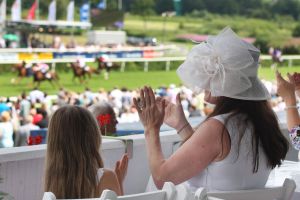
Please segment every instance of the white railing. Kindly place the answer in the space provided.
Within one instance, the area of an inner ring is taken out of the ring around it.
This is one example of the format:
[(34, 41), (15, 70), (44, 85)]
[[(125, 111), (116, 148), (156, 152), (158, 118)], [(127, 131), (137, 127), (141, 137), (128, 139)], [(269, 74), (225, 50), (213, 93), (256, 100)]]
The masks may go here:
[[(8, 193), (17, 200), (41, 200), (43, 192), (43, 184), (45, 161), (46, 145), (35, 145), (37, 146), (20, 147), (0, 149), (0, 176), (2, 179), (2, 183), (0, 183), (0, 191)], [(102, 148), (102, 157), (104, 158), (105, 168), (114, 169), (114, 166), (117, 160), (119, 160), (126, 150), (126, 145), (119, 139), (134, 141), (130, 144), (133, 144), (131, 148), (133, 152), (129, 161), (127, 176), (124, 183), (124, 189), (126, 194), (131, 194), (144, 192), (150, 175), (149, 167), (147, 163), (146, 154), (144, 135), (133, 135), (129, 136), (124, 136), (117, 139), (103, 139)], [(167, 133), (165, 131), (162, 135), (161, 141), (163, 145), (164, 156), (169, 157), (173, 152), (174, 143), (180, 140), (179, 136), (174, 132)]]
[(55, 48), (0, 48), (0, 54), (3, 53), (64, 53), (69, 52), (84, 53), (104, 52), (109, 52), (130, 51), (143, 51), (141, 50), (148, 51), (146, 50), (160, 51), (174, 49), (176, 48), (176, 45), (164, 45), (162, 46), (147, 46), (143, 47), (123, 46), (118, 48), (101, 47), (101, 48), (93, 46), (82, 47), (72, 48), (57, 49)]
[[(2, 183), (0, 183), (0, 191), (6, 192), (13, 196), (17, 200), (29, 199), (32, 200), (40, 200), (43, 192), (43, 186), (44, 168), (46, 149), (46, 145), (35, 145), (37, 146), (18, 147), (12, 148), (0, 149), (0, 176), (2, 179)], [(150, 175), (146, 154), (144, 134), (140, 135), (134, 135), (119, 137), (116, 139), (103, 139), (102, 150), (101, 152), (104, 159), (105, 167), (113, 169), (116, 161), (121, 158), (122, 154), (127, 151), (130, 151), (130, 157), (128, 171), (124, 184), (125, 194), (131, 194), (144, 192)], [(170, 131), (166, 132), (161, 132), (160, 137), (163, 149), (164, 156), (168, 157), (177, 149), (180, 144), (180, 139), (176, 131)], [(286, 159), (296, 161), (298, 152), (291, 147), (287, 156)], [(288, 137), (288, 132), (285, 124), (280, 124), (282, 132)], [(131, 147), (126, 149), (127, 145), (123, 141), (131, 141)]]
[[(144, 58), (110, 58), (109, 61), (112, 62), (117, 63), (121, 63), (121, 68), (119, 69), (123, 72), (125, 71), (126, 63), (131, 62), (139, 62), (144, 63), (144, 71), (147, 72), (149, 68), (149, 63), (152, 62), (165, 62), (165, 70), (168, 71), (170, 70), (171, 62), (180, 61), (184, 61), (186, 57), (185, 56), (182, 56), (178, 57), (164, 57)], [(36, 60), (33, 62), (38, 63), (50, 63), (54, 65), (54, 67), (56, 63), (67, 63), (76, 62), (77, 58), (75, 55), (74, 58), (64, 58), (46, 59), (42, 59)], [(285, 55), (287, 56), (282, 56), (283, 61), (288, 61), (288, 65), (289, 67), (293, 66), (293, 60), (300, 60), (300, 55)], [(0, 65), (3, 64), (17, 64), (21, 62), (20, 60), (12, 59), (10, 60), (0, 60)], [(267, 55), (261, 55), (260, 59), (263, 60), (272, 60), (271, 56)], [(82, 58), (87, 62), (95, 62), (95, 58)]]

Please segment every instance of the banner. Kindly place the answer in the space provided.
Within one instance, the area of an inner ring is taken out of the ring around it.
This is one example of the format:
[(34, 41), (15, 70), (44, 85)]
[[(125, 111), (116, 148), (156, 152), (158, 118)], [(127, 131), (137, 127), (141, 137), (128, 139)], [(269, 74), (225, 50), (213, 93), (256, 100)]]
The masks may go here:
[(48, 8), (48, 21), (56, 21), (56, 0), (53, 0), (50, 4)]
[(12, 13), (11, 16), (11, 20), (13, 21), (17, 21), (21, 20), (21, 0), (15, 0), (14, 4), (12, 5), (11, 12)]
[(29, 11), (27, 16), (27, 20), (34, 20), (35, 19), (35, 15), (37, 7), (37, 0), (35, 0)]
[(89, 22), (90, 18), (90, 6), (88, 2), (87, 2), (83, 4), (80, 9), (80, 21), (85, 22)]
[(6, 20), (6, 0), (2, 0), (0, 7), (0, 21), (3, 22)]
[(106, 8), (106, 0), (100, 0), (100, 1), (97, 6), (97, 8), (101, 10), (105, 10)]
[(74, 1), (70, 1), (67, 8), (67, 21), (71, 22), (74, 21), (74, 9), (75, 5)]

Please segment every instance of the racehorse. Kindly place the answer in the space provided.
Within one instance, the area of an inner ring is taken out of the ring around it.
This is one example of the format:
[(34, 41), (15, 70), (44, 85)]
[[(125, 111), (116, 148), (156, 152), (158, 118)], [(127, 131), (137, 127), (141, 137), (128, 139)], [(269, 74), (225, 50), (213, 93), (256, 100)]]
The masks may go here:
[(18, 73), (17, 77), (17, 81), (14, 81), (14, 79), (12, 79), (12, 83), (18, 84), (23, 78), (32, 76), (33, 74), (33, 72), (31, 67), (27, 68), (24, 66), (26, 66), (26, 62), (24, 60), (21, 64), (17, 64), (13, 66), (13, 70), (16, 70)]
[(119, 67), (120, 66), (115, 63), (111, 63), (113, 62), (108, 61), (108, 57), (103, 55), (99, 57), (94, 60), (98, 63), (98, 67), (97, 70), (100, 75), (101, 73), (101, 71), (105, 69), (104, 77), (106, 81), (107, 80), (110, 72), (111, 68), (115, 67)]
[(72, 81), (75, 81), (75, 78), (78, 78), (81, 84), (85, 79), (86, 81), (86, 76), (87, 74), (89, 79), (90, 77), (91, 79), (92, 73), (98, 74), (98, 71), (94, 69), (89, 67), (89, 70), (84, 70), (84, 68), (81, 68), (77, 62), (73, 62), (75, 63), (71, 63), (70, 65), (73, 71), (73, 76)]
[(48, 76), (49, 75), (48, 77), (40, 71), (35, 71), (33, 75), (33, 82), (36, 83), (35, 87), (39, 87), (41, 82), (46, 80), (49, 81), (49, 82), (54, 88), (53, 81), (60, 87), (59, 81), (58, 83), (59, 78), (56, 72), (47, 72)]

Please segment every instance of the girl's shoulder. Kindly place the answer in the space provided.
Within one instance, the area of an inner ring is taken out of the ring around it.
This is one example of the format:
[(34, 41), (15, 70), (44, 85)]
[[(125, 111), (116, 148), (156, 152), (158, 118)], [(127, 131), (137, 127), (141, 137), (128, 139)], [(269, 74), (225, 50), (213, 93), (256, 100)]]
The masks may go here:
[(101, 168), (99, 170), (98, 168), (97, 176), (100, 184), (103, 183), (108, 183), (115, 182), (116, 179), (117, 181), (117, 177), (115, 172), (109, 169)]
[[(102, 174), (100, 178), (99, 176), (99, 184), (98, 188), (99, 190), (99, 194), (101, 194), (103, 190), (107, 189), (115, 191), (118, 195), (120, 193), (120, 189), (118, 180), (116, 175), (114, 171), (107, 169), (105, 169), (101, 168)], [(97, 174), (99, 174), (100, 169), (99, 169)]]

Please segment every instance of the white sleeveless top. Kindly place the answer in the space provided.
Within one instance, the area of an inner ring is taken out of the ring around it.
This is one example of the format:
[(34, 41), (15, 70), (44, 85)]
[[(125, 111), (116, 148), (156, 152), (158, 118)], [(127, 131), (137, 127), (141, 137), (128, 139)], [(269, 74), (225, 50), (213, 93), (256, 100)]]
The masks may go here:
[[(221, 161), (211, 163), (206, 169), (196, 176), (190, 179), (185, 183), (193, 190), (203, 187), (210, 191), (217, 191), (252, 189), (264, 188), (271, 170), (272, 169), (267, 167), (267, 162), (265, 154), (262, 148), (263, 147), (259, 147), (259, 167), (257, 173), (253, 173), (253, 162), (251, 138), (251, 125), (246, 126), (245, 132), (240, 144), (239, 150), (238, 148), (239, 144), (239, 139), (238, 124), (242, 122), (243, 116), (240, 115), (230, 118), (226, 125), (227, 130), (230, 136), (231, 142), (231, 148), (229, 153), (226, 158)], [(229, 114), (224, 114), (213, 117), (219, 121), (224, 124), (226, 119)]]
[(96, 179), (98, 184), (99, 184), (104, 173), (104, 169), (103, 168), (99, 168), (97, 171), (97, 174)]

